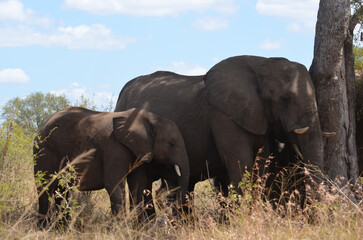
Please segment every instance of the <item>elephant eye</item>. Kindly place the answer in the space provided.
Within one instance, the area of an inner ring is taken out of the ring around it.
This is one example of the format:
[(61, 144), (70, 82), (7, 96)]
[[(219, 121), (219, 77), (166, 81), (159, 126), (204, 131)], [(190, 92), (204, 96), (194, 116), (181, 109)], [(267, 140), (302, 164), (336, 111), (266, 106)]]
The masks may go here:
[(170, 141), (169, 143), (170, 147), (175, 147), (176, 143), (174, 141)]
[(284, 96), (281, 96), (281, 100), (285, 105), (286, 103), (286, 105), (290, 103), (290, 97), (286, 95), (282, 95)]

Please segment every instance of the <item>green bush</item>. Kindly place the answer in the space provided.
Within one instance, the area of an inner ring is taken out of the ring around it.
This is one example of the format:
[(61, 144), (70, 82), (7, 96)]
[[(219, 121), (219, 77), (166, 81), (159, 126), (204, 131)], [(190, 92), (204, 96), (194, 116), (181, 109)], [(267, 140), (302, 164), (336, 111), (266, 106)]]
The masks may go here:
[(22, 127), (15, 123), (12, 119), (8, 119), (1, 124), (0, 129), (0, 214), (3, 219), (5, 218), (6, 222), (19, 218), (23, 214), (25, 209), (29, 209), (34, 206), (36, 197), (33, 173), (32, 146), (33, 136), (26, 133)]

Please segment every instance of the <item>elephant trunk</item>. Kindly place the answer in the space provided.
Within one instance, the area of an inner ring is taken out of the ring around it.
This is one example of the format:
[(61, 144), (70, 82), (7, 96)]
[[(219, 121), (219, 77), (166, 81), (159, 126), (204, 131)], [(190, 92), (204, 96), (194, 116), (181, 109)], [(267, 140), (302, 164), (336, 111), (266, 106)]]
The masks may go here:
[(186, 199), (189, 183), (189, 181), (190, 175), (183, 175), (180, 177), (178, 177), (178, 179), (177, 183), (180, 188), (179, 187), (178, 194), (178, 199), (179, 203), (186, 203)]
[[(310, 164), (319, 168), (319, 170), (323, 171), (324, 164), (323, 153), (323, 147), (322, 134), (319, 120), (317, 112), (314, 116), (309, 118), (309, 122), (306, 122), (306, 125), (309, 126), (309, 130), (303, 134), (298, 136), (298, 144), (300, 147), (304, 162)], [(321, 182), (314, 177), (314, 180), (319, 182)]]
[(186, 195), (188, 190), (189, 184), (190, 174), (189, 161), (186, 152), (182, 154), (181, 154), (179, 159), (173, 161), (174, 167), (174, 169), (177, 175), (177, 186), (179, 187), (177, 193), (177, 198), (179, 203), (185, 203), (186, 201)]

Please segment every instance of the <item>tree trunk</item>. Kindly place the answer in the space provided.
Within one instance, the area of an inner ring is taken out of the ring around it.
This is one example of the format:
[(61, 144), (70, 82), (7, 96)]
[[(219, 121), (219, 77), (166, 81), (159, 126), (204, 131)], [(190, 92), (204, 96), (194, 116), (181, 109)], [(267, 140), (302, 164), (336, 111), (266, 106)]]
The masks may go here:
[[(348, 182), (355, 183), (358, 179), (358, 167), (355, 137), (355, 95), (353, 54), (352, 41), (352, 30), (350, 24), (350, 14), (351, 12), (349, 0), (321, 0), (319, 7), (314, 49), (314, 58), (310, 70), (310, 74), (313, 80), (316, 90), (316, 95), (322, 131), (332, 132), (336, 132), (336, 137), (324, 138), (324, 173), (338, 182), (341, 187), (345, 187)], [(352, 199), (355, 196), (350, 195)]]

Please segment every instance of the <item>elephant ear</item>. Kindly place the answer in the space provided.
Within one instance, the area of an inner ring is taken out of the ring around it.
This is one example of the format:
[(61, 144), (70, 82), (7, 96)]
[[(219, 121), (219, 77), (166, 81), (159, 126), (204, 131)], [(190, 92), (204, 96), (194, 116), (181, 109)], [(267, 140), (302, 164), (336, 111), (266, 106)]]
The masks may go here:
[(208, 101), (218, 110), (230, 117), (233, 121), (246, 130), (257, 135), (262, 135), (266, 133), (268, 127), (268, 123), (264, 107), (264, 102), (260, 95), (259, 75), (253, 69), (250, 64), (256, 64), (262, 60), (251, 56), (240, 56), (227, 59), (217, 64), (208, 72), (204, 78)]
[(154, 137), (153, 130), (152, 126), (148, 120), (145, 116), (144, 111), (137, 109), (131, 109), (121, 113), (121, 116), (113, 117), (113, 133), (117, 140), (121, 143), (129, 148), (134, 154), (138, 159), (142, 159), (146, 162), (150, 162), (153, 158), (153, 154), (152, 150), (154, 145)]

